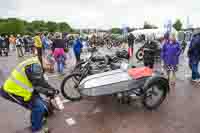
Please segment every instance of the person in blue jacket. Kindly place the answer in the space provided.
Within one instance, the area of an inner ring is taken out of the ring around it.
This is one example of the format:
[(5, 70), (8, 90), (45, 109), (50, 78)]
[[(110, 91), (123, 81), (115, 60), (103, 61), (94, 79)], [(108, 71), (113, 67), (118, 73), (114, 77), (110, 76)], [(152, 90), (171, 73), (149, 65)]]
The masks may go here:
[(78, 37), (74, 40), (73, 45), (73, 49), (76, 59), (77, 63), (80, 62), (80, 58), (81, 50), (83, 46), (83, 45), (79, 37)]
[(176, 37), (174, 33), (170, 34), (169, 39), (168, 36), (164, 42), (161, 52), (161, 57), (163, 61), (164, 65), (164, 68), (167, 74), (168, 78), (170, 82), (170, 85), (175, 85), (176, 75), (174, 74), (178, 71), (179, 57), (181, 53), (181, 47), (178, 41), (176, 41)]
[(195, 33), (192, 38), (189, 48), (188, 52), (189, 64), (190, 67), (192, 71), (192, 81), (196, 82), (200, 82), (200, 75), (198, 69), (200, 58), (200, 33)]
[(47, 33), (45, 33), (42, 35), (42, 39), (43, 49), (45, 53), (46, 56), (47, 54), (47, 50), (51, 47), (48, 45), (50, 45), (48, 40)]

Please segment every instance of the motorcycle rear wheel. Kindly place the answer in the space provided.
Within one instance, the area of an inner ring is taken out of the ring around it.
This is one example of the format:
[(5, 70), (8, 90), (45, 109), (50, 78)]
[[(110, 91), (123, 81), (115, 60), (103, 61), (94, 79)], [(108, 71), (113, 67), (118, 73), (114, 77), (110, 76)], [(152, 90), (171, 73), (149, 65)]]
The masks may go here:
[[(77, 73), (72, 73), (74, 74), (71, 74), (64, 78), (64, 79), (61, 84), (61, 92), (63, 96), (67, 99), (71, 101), (80, 101), (81, 99), (81, 94), (80, 94), (78, 89), (79, 83), (81, 80), (81, 74)], [(72, 85), (70, 86), (65, 86), (67, 85)]]

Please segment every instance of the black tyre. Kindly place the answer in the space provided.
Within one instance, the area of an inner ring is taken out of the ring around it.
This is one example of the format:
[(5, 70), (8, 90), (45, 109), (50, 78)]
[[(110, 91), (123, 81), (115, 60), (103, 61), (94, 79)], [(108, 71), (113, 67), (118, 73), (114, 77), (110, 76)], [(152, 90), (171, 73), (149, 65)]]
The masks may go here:
[(77, 73), (73, 73), (75, 74), (67, 75), (69, 76), (65, 77), (61, 84), (61, 92), (63, 96), (67, 99), (71, 100), (72, 101), (77, 101), (81, 100), (81, 94), (80, 94), (78, 89), (79, 83), (79, 82), (81, 79), (81, 74)]
[(142, 49), (139, 49), (136, 53), (136, 58), (138, 61), (142, 61), (144, 56), (144, 53)]
[(144, 107), (148, 109), (149, 110), (153, 110), (157, 108), (162, 104), (166, 97), (168, 92), (168, 84), (165, 83), (161, 81), (157, 80), (158, 81), (151, 82), (146, 89), (144, 95), (142, 103), (143, 103)]
[(108, 42), (106, 45), (107, 48), (110, 49), (112, 48), (112, 43)]

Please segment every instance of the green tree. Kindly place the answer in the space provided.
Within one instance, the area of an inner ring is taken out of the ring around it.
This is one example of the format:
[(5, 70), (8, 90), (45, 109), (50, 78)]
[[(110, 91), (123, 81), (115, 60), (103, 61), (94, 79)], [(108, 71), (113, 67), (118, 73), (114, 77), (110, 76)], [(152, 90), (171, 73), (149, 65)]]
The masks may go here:
[(54, 32), (58, 31), (58, 27), (59, 28), (57, 24), (54, 22), (49, 21), (48, 23), (47, 21), (47, 27), (49, 32)]
[(174, 28), (178, 31), (180, 31), (182, 29), (182, 25), (183, 25), (180, 19), (177, 19), (173, 25)]
[(119, 28), (113, 28), (109, 31), (111, 31), (111, 33), (116, 34), (121, 34), (122, 32), (123, 31)]
[(37, 32), (46, 32), (46, 31), (50, 32), (54, 32), (58, 31), (63, 32), (71, 32), (74, 30), (68, 24), (64, 22), (60, 23), (57, 24), (57, 23), (49, 21), (50, 22), (40, 21), (35, 21), (29, 22), (15, 18), (10, 18), (6, 19), (0, 18), (0, 34), (33, 34)]
[(66, 23), (62, 22), (63, 23), (58, 23), (58, 27), (60, 32), (71, 32), (72, 30), (70, 26)]
[(4, 21), (1, 21), (0, 24), (0, 33), (3, 34), (23, 34), (25, 29), (24, 22), (21, 20), (13, 18), (10, 18)]
[[(34, 31), (35, 32), (39, 32), (37, 31), (42, 32), (46, 30), (47, 32), (48, 29), (46, 23), (43, 21), (34, 21), (31, 23), (31, 27)], [(29, 28), (30, 28), (30, 27), (29, 26)]]

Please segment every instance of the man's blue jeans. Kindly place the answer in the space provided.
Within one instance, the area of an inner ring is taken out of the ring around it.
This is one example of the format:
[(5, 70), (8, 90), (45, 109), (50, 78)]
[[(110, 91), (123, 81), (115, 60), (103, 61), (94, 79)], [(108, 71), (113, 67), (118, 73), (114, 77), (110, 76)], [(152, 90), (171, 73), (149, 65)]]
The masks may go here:
[(191, 64), (192, 70), (192, 80), (200, 79), (200, 75), (198, 70), (199, 62), (197, 63), (193, 63)]
[[(22, 106), (27, 109), (31, 110), (31, 128), (33, 132), (40, 131), (42, 128), (43, 124), (43, 120), (48, 110), (47, 105), (47, 103), (39, 96), (34, 97), (34, 101), (33, 99), (32, 101), (27, 103), (23, 101), (23, 99), (24, 98), (13, 95), (11, 95), (11, 96), (2, 89), (0, 87), (0, 96), (1, 96), (6, 99), (13, 102), (18, 104)], [(13, 97), (17, 100), (15, 100), (11, 97)]]
[(40, 97), (38, 96), (34, 101), (32, 107), (31, 117), (32, 131), (35, 132), (41, 130), (43, 125), (43, 121), (45, 114), (48, 110), (46, 105), (47, 105), (45, 101)]

